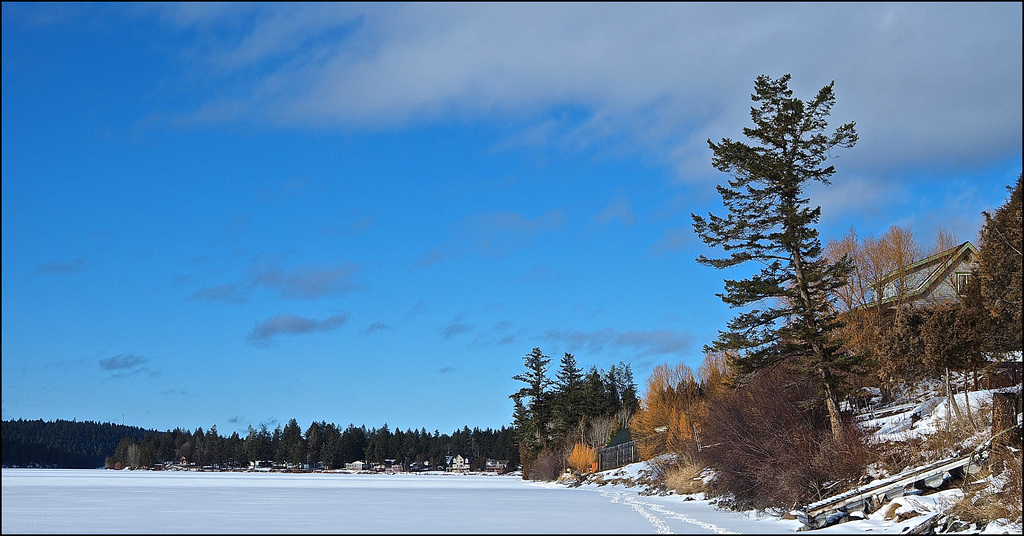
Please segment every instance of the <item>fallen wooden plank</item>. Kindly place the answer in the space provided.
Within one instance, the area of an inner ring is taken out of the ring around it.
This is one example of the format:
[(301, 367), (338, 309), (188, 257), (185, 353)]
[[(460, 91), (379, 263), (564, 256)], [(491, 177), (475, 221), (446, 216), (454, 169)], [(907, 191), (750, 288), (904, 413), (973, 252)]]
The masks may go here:
[(870, 513), (886, 502), (903, 494), (909, 489), (917, 487), (938, 487), (946, 478), (972, 471), (972, 465), (978, 467), (977, 452), (966, 455), (954, 457), (921, 467), (916, 468), (861, 488), (857, 488), (811, 504), (797, 511), (796, 516), (808, 529), (820, 528), (843, 518), (850, 512), (860, 511)]

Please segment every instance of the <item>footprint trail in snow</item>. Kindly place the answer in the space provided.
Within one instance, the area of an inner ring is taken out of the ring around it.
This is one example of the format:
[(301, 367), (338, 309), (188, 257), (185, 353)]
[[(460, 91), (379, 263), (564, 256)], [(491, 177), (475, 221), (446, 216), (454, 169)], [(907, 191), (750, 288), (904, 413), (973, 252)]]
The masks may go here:
[[(662, 505), (643, 500), (635, 492), (598, 489), (599, 494), (610, 499), (610, 503), (618, 503), (625, 504), (631, 507), (638, 513), (646, 518), (654, 527), (657, 534), (673, 534), (677, 532), (671, 526), (680, 522), (693, 526), (685, 528), (699, 528), (698, 532), (703, 532), (719, 534), (737, 534), (737, 532), (723, 528), (714, 524), (696, 519), (688, 515), (668, 509)], [(681, 532), (690, 534), (690, 530), (681, 530)]]

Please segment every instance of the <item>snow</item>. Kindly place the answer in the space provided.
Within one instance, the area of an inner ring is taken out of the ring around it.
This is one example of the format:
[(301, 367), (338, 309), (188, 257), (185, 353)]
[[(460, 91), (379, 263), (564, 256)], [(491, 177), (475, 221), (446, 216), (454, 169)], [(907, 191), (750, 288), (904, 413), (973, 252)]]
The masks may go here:
[[(363, 474), (216, 473), (85, 470), (2, 469), (2, 533), (631, 533), (682, 533), (705, 534), (755, 533), (795, 533), (801, 526), (799, 521), (771, 515), (720, 509), (708, 501), (675, 495), (641, 495), (641, 488), (619, 484), (568, 486), (564, 484), (531, 482), (514, 476), (431, 474), (381, 475)], [(898, 533), (922, 520), (921, 516), (899, 523), (875, 516), (814, 531), (824, 533)], [(645, 466), (642, 462), (617, 470), (615, 477), (638, 476)], [(916, 497), (926, 511), (938, 498)]]
[(569, 488), (561, 484), (529, 482), (513, 476), (417, 474), (401, 475), (162, 472), (85, 470), (2, 469), (3, 533), (512, 533), (682, 533), (795, 532), (798, 521), (766, 518), (718, 509), (704, 501), (685, 501), (679, 497), (647, 497), (638, 495), (637, 489), (616, 485)]
[[(2, 469), (2, 533), (629, 533), (693, 534), (792, 533), (802, 528), (800, 521), (766, 513), (733, 511), (719, 508), (701, 494), (691, 496), (650, 494), (647, 488), (634, 484), (652, 470), (644, 461), (602, 473), (600, 478), (575, 487), (564, 484), (524, 481), (520, 477), (477, 474), (350, 474), (218, 473), (214, 472)], [(926, 494), (899, 497), (870, 514), (813, 531), (822, 534), (901, 534), (942, 512), (962, 495), (957, 488)], [(931, 389), (916, 396), (917, 402), (894, 408), (860, 424), (873, 431), (873, 441), (898, 441), (929, 435), (945, 428), (949, 410), (944, 398)], [(975, 416), (991, 405), (993, 390), (958, 394), (957, 403), (968, 401)], [(982, 534), (1021, 533), (1021, 521), (989, 523)], [(997, 478), (988, 483), (996, 493), (1004, 483)]]
[[(861, 426), (868, 430), (872, 430), (870, 441), (878, 443), (892, 441), (905, 441), (911, 438), (929, 436), (947, 428), (946, 423), (952, 421), (951, 414), (952, 410), (946, 402), (947, 396), (932, 396), (920, 403), (900, 406), (895, 409), (901, 410), (884, 416), (861, 421)], [(1014, 392), (1019, 387), (987, 390), (981, 390), (955, 394), (953, 398), (963, 412), (976, 416), (989, 409), (995, 392)]]

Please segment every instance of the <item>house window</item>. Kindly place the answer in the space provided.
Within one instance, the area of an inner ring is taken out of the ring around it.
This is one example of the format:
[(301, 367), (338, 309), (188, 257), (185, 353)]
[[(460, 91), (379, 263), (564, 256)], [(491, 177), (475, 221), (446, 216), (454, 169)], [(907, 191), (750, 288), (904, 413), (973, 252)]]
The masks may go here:
[(962, 296), (966, 294), (968, 284), (970, 278), (970, 274), (966, 273), (956, 273), (957, 279), (957, 293)]

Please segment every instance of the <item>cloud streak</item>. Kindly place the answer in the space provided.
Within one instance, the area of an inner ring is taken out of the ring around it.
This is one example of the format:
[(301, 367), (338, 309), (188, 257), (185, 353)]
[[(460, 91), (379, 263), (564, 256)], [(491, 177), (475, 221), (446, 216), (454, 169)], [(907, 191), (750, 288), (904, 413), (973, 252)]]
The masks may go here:
[(250, 343), (258, 345), (267, 345), (273, 338), (283, 335), (297, 335), (330, 331), (344, 325), (348, 320), (350, 315), (346, 314), (334, 315), (321, 320), (286, 314), (279, 314), (257, 324), (247, 338)]
[(99, 366), (103, 369), (109, 371), (132, 369), (140, 366), (148, 362), (148, 359), (142, 357), (132, 353), (122, 354), (109, 358), (99, 360)]
[(550, 330), (544, 333), (542, 339), (568, 346), (570, 353), (582, 348), (594, 353), (600, 353), (606, 348), (619, 350), (630, 349), (637, 352), (637, 357), (644, 357), (654, 355), (677, 354), (689, 350), (693, 344), (693, 338), (689, 334), (666, 330), (638, 330), (618, 331), (611, 328), (588, 332), (576, 330)]
[(352, 281), (354, 274), (361, 269), (360, 265), (343, 263), (331, 267), (303, 266), (289, 270), (273, 267), (256, 270), (249, 280), (243, 283), (232, 283), (200, 288), (189, 297), (194, 300), (212, 302), (222, 302), (238, 304), (245, 303), (253, 292), (260, 288), (275, 291), (281, 299), (312, 300), (327, 297), (343, 295), (361, 287)]
[(82, 258), (76, 258), (69, 261), (53, 261), (41, 264), (37, 266), (34, 272), (36, 275), (51, 274), (68, 274), (77, 272), (84, 268), (87, 263), (86, 259)]
[(290, 272), (279, 269), (269, 269), (257, 273), (254, 279), (254, 286), (262, 287), (278, 291), (281, 297), (302, 300), (316, 299), (322, 297), (340, 295), (359, 287), (351, 282), (351, 276), (360, 268), (356, 265), (344, 264), (325, 269), (311, 266), (298, 268)]
[(745, 103), (756, 75), (793, 73), (796, 93), (807, 96), (831, 80), (837, 81), (837, 121), (857, 120), (862, 137), (860, 165), (876, 169), (896, 163), (949, 162), (969, 165), (1021, 147), (1021, 4), (734, 4), (730, 3), (600, 4), (424, 4), (351, 5), (272, 4), (236, 7), (256, 21), (249, 32), (225, 31), (240, 15), (235, 9), (202, 9), (173, 5), (159, 8), (180, 30), (199, 31), (213, 47), (203, 51), (207, 69), (236, 82), (192, 112), (192, 120), (229, 121), (256, 116), (280, 125), (380, 129), (459, 118), (527, 117), (524, 131), (538, 132), (542, 114), (562, 105), (585, 110), (570, 127), (548, 130), (567, 141), (584, 143), (627, 133), (626, 145), (676, 163), (681, 179), (708, 178), (706, 139), (735, 134), (747, 121)]
[(636, 217), (627, 198), (620, 194), (615, 196), (606, 208), (596, 215), (594, 219), (597, 224), (606, 225), (613, 221), (618, 220), (627, 226), (631, 226), (636, 222)]
[(101, 369), (113, 373), (110, 378), (120, 379), (147, 373), (150, 377), (155, 377), (160, 374), (145, 366), (150, 360), (133, 353), (126, 353), (108, 358), (99, 360), (98, 364)]
[(553, 232), (564, 226), (565, 216), (562, 210), (551, 210), (533, 218), (515, 212), (503, 211), (466, 218), (459, 226), (457, 236), (452, 242), (429, 251), (419, 261), (419, 266), (428, 265), (472, 253), (494, 258), (503, 256), (523, 247), (539, 235)]

